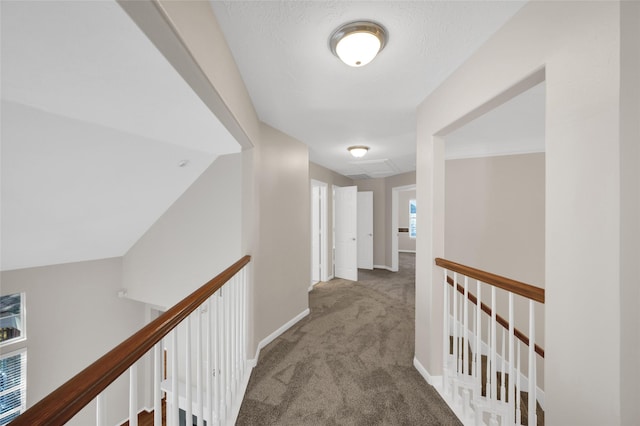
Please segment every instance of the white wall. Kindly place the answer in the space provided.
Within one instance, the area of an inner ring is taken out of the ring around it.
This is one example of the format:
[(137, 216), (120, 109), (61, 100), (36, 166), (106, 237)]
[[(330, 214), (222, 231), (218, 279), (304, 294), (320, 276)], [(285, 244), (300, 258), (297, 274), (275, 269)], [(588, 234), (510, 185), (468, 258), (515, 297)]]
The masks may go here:
[(310, 197), (308, 146), (265, 124), (261, 124), (261, 141), (257, 149), (256, 174), (256, 186), (259, 203), (259, 229), (257, 237), (254, 264), (254, 307), (255, 317), (254, 324), (257, 342), (261, 341), (293, 318), (308, 309), (308, 291), (310, 271)]
[(173, 205), (169, 208), (125, 255), (123, 265), (123, 285), (129, 298), (162, 307), (169, 308), (224, 270), (244, 255), (241, 250), (242, 238), (242, 154), (232, 154), (219, 157)]
[[(27, 402), (29, 407), (58, 387), (143, 326), (145, 309), (142, 304), (117, 297), (117, 292), (121, 288), (122, 258), (109, 259), (7, 271), (0, 273), (2, 295), (26, 292), (28, 366), (27, 370)], [(108, 424), (115, 424), (128, 416), (128, 380), (126, 376), (118, 380), (108, 389), (106, 396)], [(95, 402), (92, 402), (68, 423), (74, 425), (86, 425), (95, 423)], [(3, 354), (12, 350), (12, 346), (2, 349)]]
[(250, 279), (252, 291), (250, 295), (251, 315), (249, 322), (251, 344), (249, 349), (250, 354), (264, 338), (306, 309), (310, 262), (308, 149), (304, 144), (260, 123), (236, 64), (208, 2), (204, 1), (161, 1), (154, 4), (143, 2), (122, 2), (124, 7), (209, 107), (243, 146), (242, 161), (242, 211), (239, 215), (243, 227), (239, 235), (241, 252), (252, 255)]
[[(617, 2), (530, 2), (472, 57), (422, 103), (418, 110), (417, 177), (418, 221), (428, 227), (429, 239), (418, 239), (416, 298), (416, 357), (433, 376), (441, 373), (441, 272), (433, 266), (433, 258), (444, 255), (444, 160), (442, 135), (462, 124), (468, 118), (532, 86), (540, 78), (535, 78), (520, 87), (514, 87), (538, 70), (545, 68), (547, 94), (546, 109), (546, 255), (546, 356), (545, 363), (546, 421), (550, 424), (573, 424), (590, 425), (639, 423), (632, 399), (638, 402), (637, 386), (622, 381), (621, 354), (638, 353), (638, 339), (625, 340), (620, 334), (621, 324), (637, 319), (637, 314), (621, 309), (621, 293), (630, 286), (621, 282), (622, 274), (638, 282), (637, 269), (621, 267), (621, 236), (630, 231), (635, 242), (639, 239), (636, 219), (626, 223), (620, 220), (625, 204), (620, 200), (638, 189), (637, 171), (621, 176), (620, 162), (624, 159), (626, 170), (637, 170), (640, 166), (636, 148), (621, 142), (621, 113), (630, 108), (637, 114), (637, 107), (621, 103), (620, 80), (621, 5)], [(637, 49), (637, 15), (632, 20), (635, 27), (622, 36)], [(627, 90), (637, 90), (638, 72), (627, 80)], [(636, 155), (631, 158), (621, 155), (628, 148)], [(635, 245), (623, 246), (623, 255)], [(637, 128), (629, 133), (637, 136)], [(630, 389), (631, 395), (621, 395)]]
[(416, 176), (415, 172), (410, 172), (388, 177), (357, 180), (353, 182), (358, 186), (359, 191), (374, 191), (374, 265), (377, 267), (392, 268), (392, 232), (398, 232), (391, 229), (392, 213), (392, 189), (398, 187), (412, 185), (416, 183)]
[[(544, 288), (545, 276), (545, 153), (528, 154), (453, 160), (447, 160), (445, 166), (445, 258), (466, 265)], [(515, 327), (528, 335), (528, 302), (524, 297), (515, 296)], [(544, 305), (536, 304), (536, 329), (535, 342), (545, 348), (544, 324)], [(498, 312), (504, 318), (508, 318), (508, 298), (505, 291), (499, 290), (497, 294)], [(538, 386), (543, 389), (544, 367), (543, 362), (538, 362)], [(483, 285), (482, 300), (490, 300), (490, 286)], [(503, 341), (498, 335), (498, 346)], [(488, 328), (482, 326), (483, 334)]]
[(369, 191), (373, 192), (373, 262), (375, 268), (390, 266), (385, 256), (386, 238), (385, 226), (386, 222), (386, 203), (391, 201), (386, 199), (385, 185), (386, 181), (385, 178), (371, 178), (373, 179), (356, 180), (355, 183), (358, 187), (358, 191)]

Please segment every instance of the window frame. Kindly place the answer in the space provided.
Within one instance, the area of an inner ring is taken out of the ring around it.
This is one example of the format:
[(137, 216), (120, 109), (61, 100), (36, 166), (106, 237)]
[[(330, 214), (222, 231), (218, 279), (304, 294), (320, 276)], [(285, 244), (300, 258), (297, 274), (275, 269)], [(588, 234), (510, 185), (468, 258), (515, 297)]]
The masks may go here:
[(20, 322), (20, 336), (2, 341), (0, 343), (0, 348), (1, 348), (18, 343), (27, 341), (27, 326), (26, 303), (26, 292), (19, 292), (0, 296), (1, 297), (11, 296), (19, 294), (20, 296), (20, 314), (14, 314), (20, 316), (19, 320)]
[[(0, 398), (5, 395), (10, 394), (18, 390), (20, 391), (20, 403), (19, 407), (15, 407), (5, 413), (0, 414), (0, 419), (5, 418), (17, 413), (19, 415), (26, 411), (27, 405), (26, 397), (27, 391), (27, 347), (6, 353), (0, 354), (0, 361), (9, 358), (19, 355), (21, 364), (20, 375), (21, 379), (19, 384), (8, 389), (0, 390)], [(9, 422), (0, 424), (3, 426), (11, 423), (15, 416)]]

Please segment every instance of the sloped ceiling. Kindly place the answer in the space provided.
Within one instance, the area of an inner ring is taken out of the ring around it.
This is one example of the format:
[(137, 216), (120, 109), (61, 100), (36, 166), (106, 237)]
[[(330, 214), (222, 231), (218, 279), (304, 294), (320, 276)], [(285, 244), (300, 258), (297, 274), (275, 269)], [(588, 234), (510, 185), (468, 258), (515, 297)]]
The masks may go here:
[(58, 1), (30, 2), (4, 0), (0, 3), (2, 40), (1, 250), (0, 255), (2, 270), (119, 256), (123, 256), (131, 246), (219, 155), (240, 151), (238, 144), (125, 13), (115, 1), (83, 2)]

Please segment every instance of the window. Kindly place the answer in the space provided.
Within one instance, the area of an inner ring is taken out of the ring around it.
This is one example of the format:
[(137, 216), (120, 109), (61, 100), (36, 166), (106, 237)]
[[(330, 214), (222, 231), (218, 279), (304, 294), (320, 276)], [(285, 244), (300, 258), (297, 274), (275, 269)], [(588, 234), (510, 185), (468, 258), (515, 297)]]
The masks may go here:
[[(6, 425), (26, 409), (26, 348), (0, 355), (0, 426)], [(24, 292), (10, 295), (0, 296), (0, 346), (6, 346), (21, 342), (21, 346), (26, 345), (25, 300)]]
[(409, 234), (410, 238), (416, 238), (416, 201), (417, 200), (413, 199), (409, 201)]
[(25, 317), (24, 300), (25, 298), (23, 293), (11, 294), (13, 295), (0, 296), (0, 346), (26, 339)]
[(0, 359), (0, 426), (4, 426), (21, 414), (26, 408), (26, 350), (3, 355)]

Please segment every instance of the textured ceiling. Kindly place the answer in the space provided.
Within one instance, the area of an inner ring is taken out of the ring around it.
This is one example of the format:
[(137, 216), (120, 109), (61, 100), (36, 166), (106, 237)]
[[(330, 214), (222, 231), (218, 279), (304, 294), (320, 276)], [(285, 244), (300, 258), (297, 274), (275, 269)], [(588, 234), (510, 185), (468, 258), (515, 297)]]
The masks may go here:
[[(524, 1), (293, 1), (212, 1), (212, 6), (237, 62), (261, 120), (306, 143), (310, 148), (310, 160), (346, 175), (367, 174), (375, 178), (415, 170), (415, 109), (420, 102), (523, 6)], [(328, 38), (335, 29), (347, 21), (369, 19), (382, 23), (389, 32), (389, 43), (372, 63), (362, 68), (351, 68), (340, 62), (329, 50)], [(345, 148), (356, 143), (371, 146), (370, 152), (361, 160), (352, 159)]]
[[(237, 143), (115, 1), (54, 1), (38, 2), (1, 0), (2, 57), (1, 236), (1, 269), (5, 270), (110, 257), (122, 256), (161, 215), (219, 155), (240, 151)], [(189, 159), (188, 167), (178, 167), (178, 162)]]

